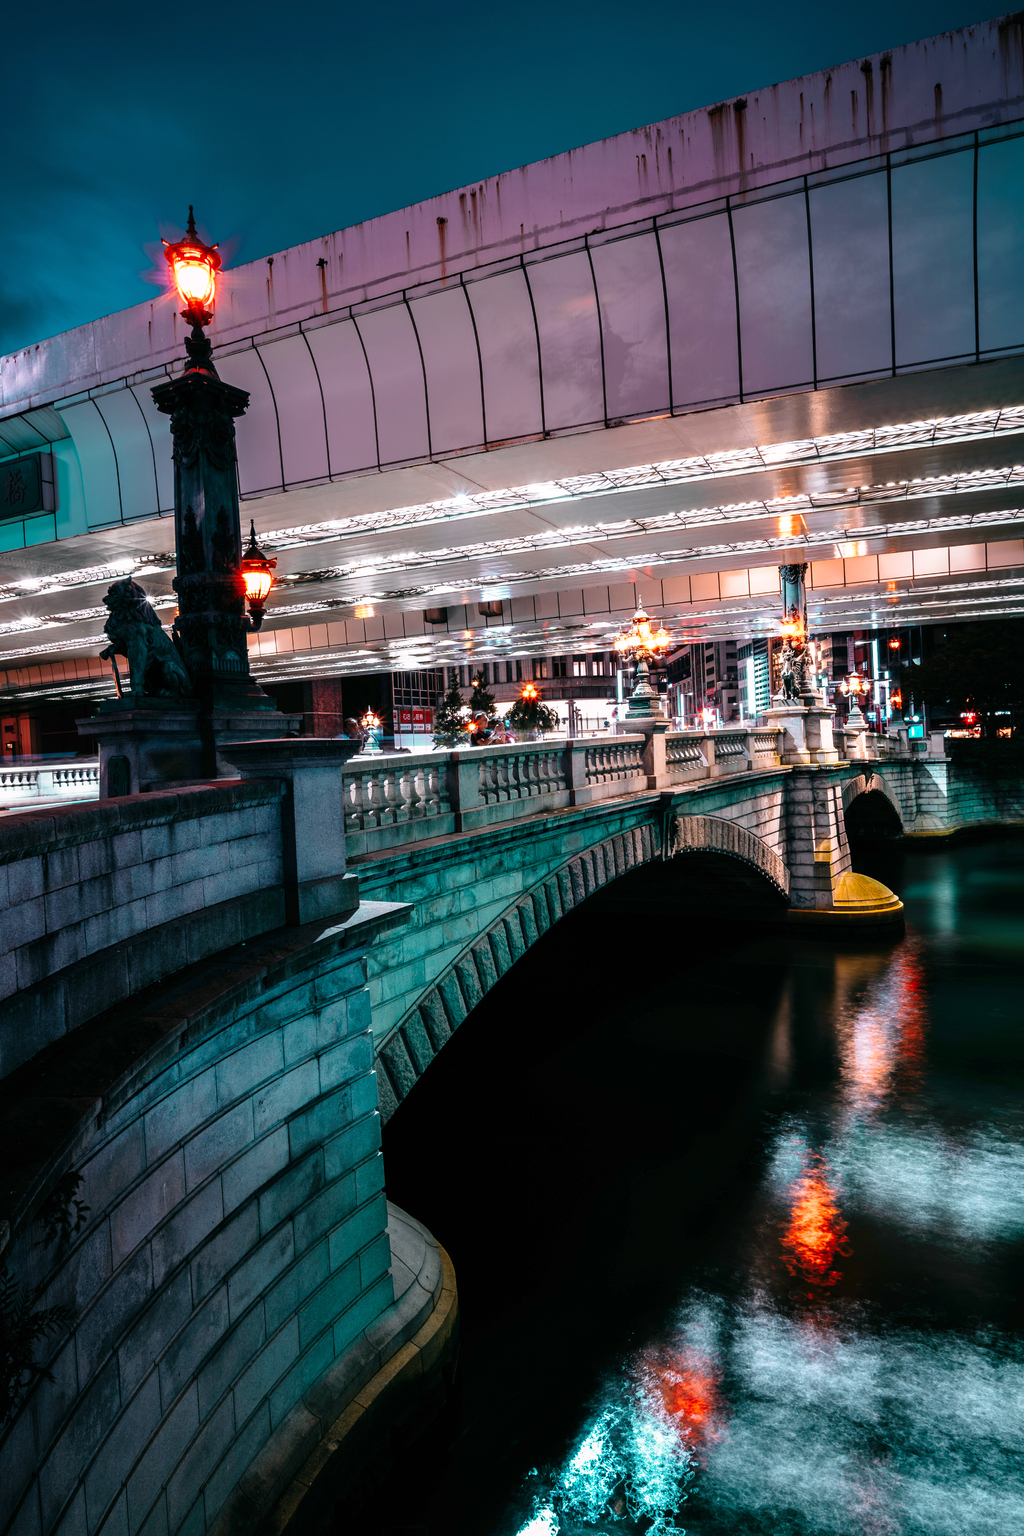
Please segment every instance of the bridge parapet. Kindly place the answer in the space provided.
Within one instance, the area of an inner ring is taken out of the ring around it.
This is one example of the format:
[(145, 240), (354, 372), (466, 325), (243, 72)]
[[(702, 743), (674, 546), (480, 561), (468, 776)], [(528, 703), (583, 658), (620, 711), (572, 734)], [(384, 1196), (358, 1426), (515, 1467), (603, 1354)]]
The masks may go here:
[(781, 733), (774, 729), (668, 733), (554, 740), (481, 748), (355, 759), (343, 769), (346, 841), (348, 856), (381, 853), (412, 843), (500, 825), (519, 819), (656, 788), (661, 789), (779, 765)]
[(35, 800), (71, 800), (96, 798), (99, 788), (99, 767), (97, 759), (79, 759), (63, 763), (53, 762), (18, 764), (0, 769), (0, 807), (15, 806)]

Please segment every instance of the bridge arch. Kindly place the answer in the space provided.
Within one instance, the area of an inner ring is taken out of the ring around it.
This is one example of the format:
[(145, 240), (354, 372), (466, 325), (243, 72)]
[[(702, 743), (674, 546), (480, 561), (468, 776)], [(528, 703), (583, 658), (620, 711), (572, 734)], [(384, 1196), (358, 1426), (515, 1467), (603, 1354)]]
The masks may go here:
[(720, 854), (744, 864), (768, 883), (775, 895), (788, 900), (789, 872), (779, 855), (760, 837), (721, 817), (673, 815), (662, 830), (650, 822), (616, 834), (571, 857), (517, 899), (468, 944), (417, 999), (376, 1050), (381, 1120), (387, 1122), (462, 1022), (512, 965), (550, 928), (574, 908), (612, 882), (664, 857), (671, 860), (691, 853)]
[(842, 799), (847, 836), (852, 839), (902, 836), (904, 832), (903, 812), (893, 788), (883, 775), (869, 770), (846, 782), (843, 788)]

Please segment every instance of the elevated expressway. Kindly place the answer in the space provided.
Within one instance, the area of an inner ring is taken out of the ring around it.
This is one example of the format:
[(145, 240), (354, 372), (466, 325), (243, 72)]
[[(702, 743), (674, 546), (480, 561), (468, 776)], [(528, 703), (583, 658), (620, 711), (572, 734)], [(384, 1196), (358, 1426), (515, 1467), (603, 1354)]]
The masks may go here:
[[(1004, 19), (911, 45), (570, 151), (224, 273), (214, 329), (219, 374), (252, 394), (238, 431), (242, 508), (278, 561), (279, 583), (263, 633), (252, 637), (253, 670), (271, 679), (602, 649), (639, 592), (681, 638), (758, 635), (775, 626), (780, 560), (811, 561), (811, 621), (824, 630), (980, 618), (1024, 612), (1024, 50), (1019, 20)], [(96, 661), (106, 584), (131, 571), (172, 616), (171, 440), (150, 399), (151, 386), (181, 366), (181, 323), (167, 295), (0, 360), (0, 687), (69, 698), (110, 690), (105, 667)], [(38, 451), (51, 455), (56, 507), (23, 515), (3, 498), (14, 462)], [(447, 608), (447, 622), (426, 624), (425, 609)]]

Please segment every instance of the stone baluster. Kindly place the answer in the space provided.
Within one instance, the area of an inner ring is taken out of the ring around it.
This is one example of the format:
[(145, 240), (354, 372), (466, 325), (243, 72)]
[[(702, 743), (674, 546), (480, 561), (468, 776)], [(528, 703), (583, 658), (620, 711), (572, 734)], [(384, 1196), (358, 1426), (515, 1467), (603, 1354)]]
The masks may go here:
[(714, 737), (706, 735), (701, 738), (700, 747), (706, 766), (706, 778), (716, 778), (715, 749)]
[(389, 765), (381, 769), (379, 773), (382, 807), (382, 824), (389, 825), (397, 823), (400, 817), (399, 771)]

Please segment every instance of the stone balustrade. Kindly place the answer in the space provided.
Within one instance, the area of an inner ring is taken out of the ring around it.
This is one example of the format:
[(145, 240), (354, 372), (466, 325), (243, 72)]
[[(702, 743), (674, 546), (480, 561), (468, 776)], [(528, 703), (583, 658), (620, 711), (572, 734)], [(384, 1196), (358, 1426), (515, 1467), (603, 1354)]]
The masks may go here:
[(0, 807), (13, 807), (35, 800), (67, 800), (97, 798), (99, 790), (99, 766), (97, 758), (59, 763), (13, 765), (0, 768)]
[(530, 815), (584, 804), (648, 788), (644, 736), (622, 736), (534, 742), (460, 750), (358, 757), (342, 770), (347, 855), (369, 854), (458, 832), (485, 828)]

